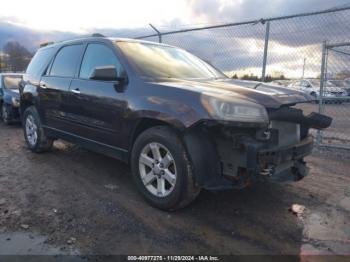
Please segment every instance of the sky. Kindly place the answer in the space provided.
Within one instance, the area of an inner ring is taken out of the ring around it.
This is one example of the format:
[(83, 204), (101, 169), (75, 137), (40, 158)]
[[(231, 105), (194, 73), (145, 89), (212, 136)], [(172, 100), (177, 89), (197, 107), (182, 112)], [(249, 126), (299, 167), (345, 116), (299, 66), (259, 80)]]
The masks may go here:
[[(350, 6), (350, 0), (142, 0), (100, 0), (96, 1), (86, 0), (62, 0), (58, 1), (38, 0), (21, 1), (17, 0), (2, 1), (0, 11), (0, 48), (8, 41), (17, 41), (26, 46), (29, 50), (34, 52), (41, 43), (47, 41), (57, 41), (97, 32), (110, 36), (133, 37), (155, 33), (147, 24), (151, 23), (162, 31), (167, 31), (175, 29), (232, 22), (238, 22), (263, 18), (322, 10), (343, 6)], [(304, 59), (307, 61), (306, 72), (313, 76), (317, 74), (320, 56), (320, 46), (323, 40), (340, 41), (350, 35), (350, 29), (348, 25), (350, 21), (350, 12), (340, 14), (280, 21), (271, 24), (271, 40), (269, 44), (269, 55), (268, 59), (270, 73), (286, 72), (293, 77), (299, 75)], [(226, 72), (236, 72), (260, 74), (264, 41), (265, 25), (259, 24), (253, 25), (167, 36), (163, 38), (164, 42), (182, 47), (211, 62), (216, 66)], [(157, 41), (156, 37), (148, 40)]]
[(24, 26), (34, 30), (47, 31), (53, 30), (80, 33), (86, 33), (94, 29), (109, 28), (119, 29), (124, 28), (139, 28), (144, 27), (151, 23), (158, 26), (179, 26), (183, 25), (216, 23), (238, 21), (271, 16), (275, 16), (330, 8), (350, 3), (350, 0), (126, 0), (101, 0), (97, 1), (85, 0), (62, 0), (58, 1), (38, 0), (13, 0), (1, 2), (0, 19), (18, 25)]
[(46, 31), (50, 30), (69, 31), (79, 33), (84, 33), (89, 31), (94, 28), (134, 28), (147, 26), (150, 22), (158, 24), (166, 23), (174, 19), (182, 18), (186, 22), (188, 10), (186, 1), (182, 0), (148, 0), (144, 1), (140, 0), (110, 0), (88, 1), (64, 0), (57, 1), (37, 0), (22, 1), (14, 0), (9, 1), (4, 1), (1, 3), (0, 16), (10, 22), (37, 30), (42, 30)]

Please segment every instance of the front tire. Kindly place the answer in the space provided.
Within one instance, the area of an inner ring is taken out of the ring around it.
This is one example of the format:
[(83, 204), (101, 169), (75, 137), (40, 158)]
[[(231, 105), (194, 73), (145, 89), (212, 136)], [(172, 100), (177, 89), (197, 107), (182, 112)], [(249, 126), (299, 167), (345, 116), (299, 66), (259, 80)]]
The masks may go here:
[(53, 139), (48, 138), (45, 133), (44, 129), (42, 127), (38, 113), (34, 106), (30, 106), (24, 111), (23, 118), (23, 125), (24, 135), (28, 148), (35, 153), (39, 153), (43, 152), (48, 151), (52, 148), (53, 143)]
[(200, 188), (195, 185), (191, 164), (186, 151), (180, 138), (171, 128), (164, 126), (158, 126), (149, 129), (142, 133), (136, 140), (132, 151), (131, 162), (132, 174), (138, 189), (147, 201), (152, 205), (160, 209), (169, 211), (181, 208), (192, 202), (199, 195)]

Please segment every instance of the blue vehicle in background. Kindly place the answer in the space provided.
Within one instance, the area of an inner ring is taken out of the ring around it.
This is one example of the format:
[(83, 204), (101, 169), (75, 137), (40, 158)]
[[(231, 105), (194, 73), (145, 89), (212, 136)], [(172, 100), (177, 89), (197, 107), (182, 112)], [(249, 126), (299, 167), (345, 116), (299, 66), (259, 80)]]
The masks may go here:
[(19, 84), (22, 79), (23, 74), (15, 73), (0, 73), (0, 105), (1, 109), (0, 114), (2, 120), (5, 124), (9, 124), (20, 121), (20, 116), (19, 109), (20, 103)]

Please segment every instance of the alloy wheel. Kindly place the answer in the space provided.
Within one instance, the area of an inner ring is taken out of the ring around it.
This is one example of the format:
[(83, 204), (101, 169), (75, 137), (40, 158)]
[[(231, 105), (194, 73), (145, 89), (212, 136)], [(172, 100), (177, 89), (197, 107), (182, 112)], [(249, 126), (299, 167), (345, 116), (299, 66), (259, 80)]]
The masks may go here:
[(37, 130), (37, 126), (35, 123), (34, 119), (32, 115), (28, 115), (26, 119), (25, 125), (26, 135), (28, 141), (31, 146), (35, 146), (37, 142), (38, 136)]
[(139, 159), (139, 168), (141, 179), (144, 185), (149, 192), (153, 195), (159, 197), (165, 197), (169, 195), (173, 190), (176, 184), (177, 174), (176, 165), (173, 157), (169, 150), (163, 145), (159, 143), (152, 142), (146, 145), (141, 152)]

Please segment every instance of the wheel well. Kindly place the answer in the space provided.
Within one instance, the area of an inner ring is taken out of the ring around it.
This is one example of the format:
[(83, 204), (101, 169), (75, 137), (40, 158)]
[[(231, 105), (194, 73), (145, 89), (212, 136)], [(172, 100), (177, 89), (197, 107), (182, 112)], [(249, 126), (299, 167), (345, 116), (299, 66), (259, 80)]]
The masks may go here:
[(131, 147), (132, 147), (135, 141), (140, 134), (146, 130), (155, 126), (172, 126), (167, 123), (163, 121), (155, 119), (143, 118), (145, 119), (140, 120), (140, 121), (137, 125), (132, 135), (130, 143)]
[(34, 105), (32, 101), (27, 100), (23, 100), (22, 102), (21, 100), (20, 111), (21, 111), (21, 115), (23, 115), (24, 111), (30, 106)]
[(145, 118), (141, 119), (134, 130), (129, 143), (130, 153), (131, 153), (133, 146), (138, 136), (146, 130), (153, 127), (158, 126), (167, 126), (173, 129), (174, 131), (179, 133), (180, 131), (179, 129), (172, 125), (164, 121), (159, 120), (155, 119), (148, 118)]

